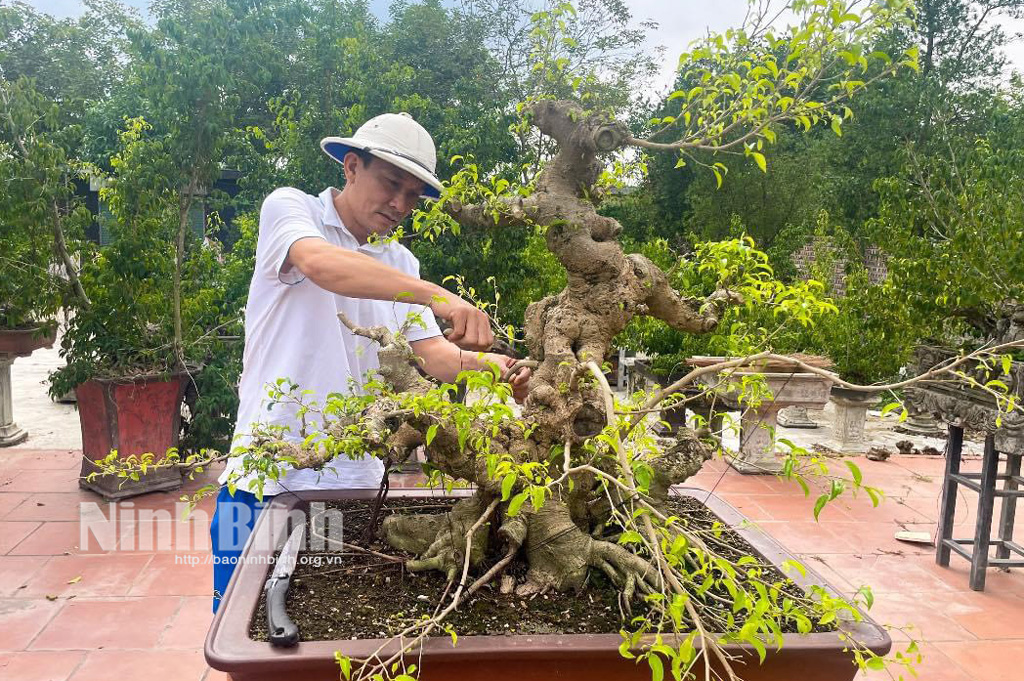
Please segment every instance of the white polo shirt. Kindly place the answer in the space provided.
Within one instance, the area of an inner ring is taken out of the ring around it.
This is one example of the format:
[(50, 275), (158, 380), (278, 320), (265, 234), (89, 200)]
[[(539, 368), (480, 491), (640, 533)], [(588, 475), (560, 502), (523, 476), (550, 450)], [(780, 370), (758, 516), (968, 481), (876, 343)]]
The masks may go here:
[[(327, 188), (317, 197), (293, 188), (280, 188), (271, 193), (262, 204), (254, 270), (245, 311), (245, 343), (239, 391), (240, 401), (233, 447), (248, 445), (253, 422), (290, 426), (287, 439), (302, 440), (295, 405), (276, 404), (268, 410), (267, 386), (282, 377), (312, 393), (307, 397), (322, 406), (329, 393), (351, 394), (350, 376), (361, 386), (368, 378), (368, 372), (378, 368), (377, 343), (354, 335), (336, 319), (342, 310), (355, 324), (366, 326), (382, 325), (397, 331), (411, 313), (420, 314), (426, 329), (416, 323), (405, 333), (410, 342), (441, 335), (430, 308), (404, 303), (343, 297), (316, 286), (294, 267), (287, 273), (280, 272), (291, 245), (302, 238), (316, 238), (361, 253), (412, 276), (419, 277), (419, 263), (409, 250), (397, 242), (361, 245), (342, 223), (334, 204), (335, 188)], [(331, 462), (323, 471), (290, 470), (278, 485), (269, 480), (262, 491), (266, 495), (299, 490), (345, 488), (377, 488), (384, 470), (379, 459), (372, 457), (354, 461), (343, 456)], [(241, 457), (232, 457), (219, 482), (225, 483), (229, 472), (241, 466)], [(238, 489), (250, 491), (247, 478), (236, 482)], [(311, 433), (317, 425), (307, 413)]]

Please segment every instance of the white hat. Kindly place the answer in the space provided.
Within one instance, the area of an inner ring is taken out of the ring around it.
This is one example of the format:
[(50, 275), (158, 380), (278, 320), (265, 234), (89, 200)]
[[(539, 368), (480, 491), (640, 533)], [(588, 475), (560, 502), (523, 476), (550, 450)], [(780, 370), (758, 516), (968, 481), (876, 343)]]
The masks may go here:
[(349, 138), (331, 137), (324, 138), (320, 144), (324, 152), (339, 163), (343, 163), (344, 156), (351, 150), (363, 150), (408, 172), (426, 184), (422, 197), (437, 199), (443, 187), (435, 174), (436, 162), (436, 152), (434, 143), (429, 133), (406, 112), (397, 114), (387, 113), (376, 116), (359, 127), (354, 136)]

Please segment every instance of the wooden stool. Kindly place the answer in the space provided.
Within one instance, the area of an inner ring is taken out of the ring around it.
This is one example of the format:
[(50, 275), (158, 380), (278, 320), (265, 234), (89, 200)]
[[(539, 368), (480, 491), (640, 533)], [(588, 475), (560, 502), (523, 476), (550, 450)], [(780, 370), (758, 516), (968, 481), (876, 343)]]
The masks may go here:
[[(949, 565), (951, 551), (963, 556), (971, 563), (969, 585), (972, 590), (984, 591), (987, 567), (1024, 567), (1024, 547), (1012, 540), (1017, 498), (1024, 497), (1024, 479), (1021, 475), (1023, 452), (1003, 452), (1007, 460), (1004, 474), (997, 473), (1000, 453), (996, 451), (994, 437), (991, 433), (986, 436), (981, 474), (960, 473), (960, 467), (964, 428), (950, 424), (937, 541), (936, 563), (945, 567)], [(974, 538), (960, 539), (952, 537), (956, 505), (958, 484), (973, 490), (979, 494)], [(1003, 498), (997, 538), (991, 539), (995, 496)], [(989, 559), (989, 548), (993, 545), (997, 546), (995, 558)], [(995, 486), (998, 480), (1005, 481), (1001, 490)], [(1011, 552), (1021, 558), (1011, 558)]]

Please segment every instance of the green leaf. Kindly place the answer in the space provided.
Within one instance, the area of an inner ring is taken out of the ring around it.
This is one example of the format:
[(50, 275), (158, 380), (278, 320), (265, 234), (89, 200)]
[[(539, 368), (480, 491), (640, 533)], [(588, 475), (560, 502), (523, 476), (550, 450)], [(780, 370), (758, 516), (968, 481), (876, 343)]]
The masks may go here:
[(766, 165), (766, 161), (765, 157), (762, 153), (756, 152), (751, 152), (751, 155), (762, 172), (767, 173)]
[(336, 653), (336, 660), (340, 666), (342, 675), (346, 681), (351, 680), (352, 663), (350, 658), (339, 653)]
[(507, 516), (516, 516), (519, 512), (521, 507), (528, 497), (527, 492), (521, 492), (514, 496), (509, 504), (507, 511)]
[(872, 487), (864, 487), (864, 489), (869, 496), (872, 502), (872, 507), (878, 507), (880, 502), (881, 494), (880, 490)]
[(621, 656), (627, 659), (635, 659), (635, 655), (630, 651), (631, 641), (625, 632), (621, 632), (624, 638), (623, 642), (620, 644), (618, 649)]
[(510, 495), (517, 478), (515, 473), (509, 473), (503, 478), (501, 487), (502, 493), (502, 502), (508, 499)]
[(643, 544), (643, 537), (638, 532), (631, 530), (627, 530), (622, 533), (619, 538), (619, 544), (627, 544), (632, 543), (639, 544)]
[(817, 498), (814, 508), (814, 517), (817, 522), (820, 513), (830, 499), (828, 495), (823, 494)]
[(430, 446), (436, 435), (439, 425), (435, 424), (428, 427), (425, 437), (425, 442), (426, 446)]
[(853, 479), (854, 484), (859, 487), (862, 482), (862, 473), (857, 465), (851, 461), (845, 459), (844, 462), (851, 472)]
[(884, 416), (898, 408), (902, 407), (902, 403), (898, 401), (890, 403), (883, 406), (879, 414), (884, 417)]
[(534, 509), (539, 511), (543, 506), (545, 499), (545, 488), (541, 486), (536, 486), (531, 489), (531, 501)]
[(870, 586), (864, 585), (859, 588), (857, 593), (863, 595), (867, 608), (870, 609), (872, 608), (874, 601), (874, 597), (873, 592)]
[(752, 636), (746, 640), (755, 648), (758, 654), (761, 663), (763, 664), (766, 658), (766, 649), (764, 644), (757, 636)]
[(795, 478), (799, 485), (800, 485), (805, 496), (809, 496), (810, 492), (810, 489), (807, 483), (802, 476), (798, 475)]
[(831, 128), (836, 135), (840, 137), (842, 136), (841, 118), (838, 116), (833, 116), (831, 120)]
[(788, 569), (791, 569), (800, 574), (801, 576), (806, 577), (806, 570), (804, 566), (800, 563), (794, 560), (789, 559), (789, 560), (784, 561), (782, 565), (784, 572)]
[(652, 671), (652, 681), (663, 681), (664, 675), (664, 670), (661, 658), (656, 654), (650, 654), (647, 658), (648, 663)]

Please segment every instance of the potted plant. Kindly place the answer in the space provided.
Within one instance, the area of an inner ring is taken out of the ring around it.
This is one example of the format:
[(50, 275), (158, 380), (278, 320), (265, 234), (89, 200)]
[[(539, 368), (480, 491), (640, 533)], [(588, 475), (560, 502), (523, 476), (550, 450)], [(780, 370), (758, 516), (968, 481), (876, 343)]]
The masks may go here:
[(103, 226), (111, 240), (83, 265), (82, 282), (92, 304), (76, 309), (62, 342), (62, 353), (68, 364), (52, 378), (51, 395), (74, 389), (78, 396), (83, 433), (83, 485), (110, 499), (179, 486), (181, 477), (173, 470), (148, 470), (127, 480), (100, 474), (95, 461), (162, 455), (178, 446), (185, 390), (217, 341), (216, 330), (224, 324), (225, 287), (218, 244), (208, 236), (205, 203), (221, 170), (220, 164), (234, 115), (233, 79), (242, 56), (225, 43), (212, 60), (207, 47), (228, 17), (220, 4), (182, 15), (175, 6), (161, 9), (155, 28), (131, 31), (126, 85), (140, 96), (130, 99), (145, 115), (125, 119), (108, 170), (91, 168), (101, 185), (100, 198), (109, 214)]
[[(380, 537), (410, 572), (439, 575), (443, 595), (426, 612), (403, 612), (394, 631), (341, 648), (334, 642), (301, 644), (278, 655), (248, 641), (258, 583), (268, 576), (266, 565), (236, 572), (206, 648), (210, 663), (234, 662), (260, 651), (274, 666), (231, 672), (303, 676), (341, 673), (344, 678), (407, 678), (460, 656), (460, 641), (468, 654), (460, 662), (509, 658), (494, 639), (461, 639), (448, 618), (487, 585), (527, 602), (552, 593), (588, 593), (590, 575), (608, 580), (623, 611), (617, 635), (586, 641), (546, 640), (577, 661), (593, 654), (599, 662), (586, 668), (598, 678), (638, 668), (659, 678), (703, 673), (705, 665), (727, 675), (753, 678), (786, 657), (785, 626), (800, 634), (841, 622), (830, 635), (843, 640), (830, 663), (784, 661), (785, 672), (811, 678), (817, 667), (830, 678), (852, 678), (858, 667), (881, 667), (888, 642), (875, 631), (861, 639), (849, 627), (862, 620), (857, 604), (820, 589), (783, 599), (779, 582), (749, 564), (754, 556), (722, 555), (713, 521), (705, 534), (689, 512), (678, 512), (668, 490), (698, 471), (715, 447), (684, 427), (668, 442), (655, 437), (646, 418), (669, 395), (695, 387), (706, 391), (721, 372), (783, 361), (832, 381), (834, 374), (764, 348), (769, 329), (727, 330), (737, 357), (697, 368), (671, 385), (616, 404), (600, 365), (614, 339), (634, 318), (651, 317), (689, 335), (713, 332), (732, 306), (767, 307), (796, 325), (810, 324), (823, 307), (819, 287), (779, 283), (746, 240), (709, 245), (695, 257), (679, 259), (671, 276), (644, 254), (626, 254), (617, 240), (621, 225), (595, 211), (604, 155), (633, 146), (689, 154), (702, 150), (743, 149), (752, 162), (764, 167), (760, 148), (776, 122), (805, 116), (819, 121), (832, 104), (815, 100), (799, 86), (784, 111), (773, 108), (774, 86), (815, 77), (821, 51), (830, 53), (852, 36), (829, 10), (806, 7), (811, 48), (800, 45), (789, 60), (775, 59), (782, 44), (724, 48), (713, 38), (683, 61), (691, 77), (724, 98), (680, 90), (681, 115), (657, 122), (678, 141), (666, 144), (639, 139), (607, 113), (566, 99), (540, 98), (524, 103), (525, 121), (557, 149), (528, 190), (480, 184), (473, 167), (456, 174), (446, 192), (421, 219), (468, 229), (542, 227), (548, 248), (568, 274), (565, 289), (528, 306), (524, 328), (529, 359), (517, 364), (535, 370), (521, 415), (506, 406), (510, 390), (495, 370), (462, 375), (477, 400), (451, 400), (455, 386), (430, 384), (416, 370), (416, 359), (400, 334), (384, 328), (362, 329), (343, 317), (340, 322), (380, 344), (381, 379), (364, 386), (364, 395), (332, 395), (322, 405), (280, 385), (272, 399), (300, 401), (304, 440), (295, 440), (257, 424), (228, 485), (250, 475), (250, 491), (281, 474), (283, 466), (317, 469), (335, 457), (371, 454), (400, 461), (416, 446), (428, 444), (430, 478), (441, 484), (470, 483), (474, 491), (440, 513), (393, 514), (380, 522)], [(573, 8), (565, 6), (535, 15), (532, 36), (539, 43), (536, 71), (556, 85), (568, 81), (570, 93), (592, 81), (568, 74), (563, 60), (543, 58)], [(715, 127), (750, 61), (786, 73), (763, 81), (753, 104), (737, 110), (735, 125)], [(887, 31), (898, 16), (881, 4), (872, 6), (861, 25)], [(856, 468), (851, 481), (833, 480), (818, 509), (845, 489), (863, 486)], [(259, 536), (279, 542), (287, 529), (266, 515)], [(548, 671), (558, 665), (549, 649), (524, 653)], [(741, 382), (741, 396), (757, 393), (756, 380)], [(784, 472), (801, 476), (795, 450)], [(370, 549), (381, 562), (396, 559), (388, 550)], [(526, 648), (529, 639), (510, 637), (508, 648)], [(165, 465), (205, 465), (208, 456)], [(609, 663), (616, 654), (630, 660), (623, 668)], [(675, 275), (693, 285), (680, 293)], [(365, 527), (372, 533), (378, 520), (371, 516)], [(724, 508), (723, 520), (738, 520)]]
[(85, 301), (72, 256), (73, 248), (69, 242), (80, 234), (88, 215), (75, 199), (73, 182), (75, 171), (66, 149), (71, 134), (58, 119), (56, 106), (37, 91), (30, 80), (23, 78), (13, 82), (0, 78), (0, 151), (0, 174), (7, 179), (0, 201), (0, 224), (4, 224), (4, 247), (0, 257), (0, 447), (22, 442), (28, 435), (14, 423), (11, 399), (10, 366), (17, 357), (27, 356), (40, 347), (51, 347), (55, 339), (58, 310), (74, 299)]
[[(435, 606), (417, 597), (428, 589), (443, 588), (443, 577), (403, 575), (403, 564), (384, 560), (380, 551), (396, 553), (396, 549), (376, 546), (376, 555), (364, 554), (366, 560), (335, 542), (329, 529), (332, 511), (342, 508), (345, 522), (357, 527), (375, 494), (369, 490), (297, 493), (275, 501), (260, 517), (206, 640), (207, 663), (239, 680), (301, 678), (309, 681), (338, 679), (340, 659), (389, 658), (401, 645), (379, 634), (351, 641), (350, 630), (385, 627), (390, 635)], [(457, 639), (447, 635), (427, 639), (415, 659), (421, 681), (485, 674), (501, 681), (528, 678), (593, 679), (649, 679), (656, 664), (637, 664), (635, 657), (648, 647), (661, 646), (670, 635), (651, 632), (637, 636), (620, 634), (614, 586), (595, 575), (583, 595), (552, 592), (536, 599), (484, 588), (462, 605)], [(852, 637), (873, 654), (884, 655), (892, 644), (887, 632), (869, 619), (849, 612), (840, 627), (817, 627), (813, 633), (800, 634), (795, 626), (782, 635), (781, 649), (769, 647), (761, 660), (757, 646), (735, 642), (722, 646), (744, 681), (765, 681), (798, 677), (810, 681), (834, 681), (852, 678), (855, 673), (843, 637)], [(836, 594), (813, 569), (794, 571), (797, 560), (713, 494), (690, 488), (676, 488), (669, 502), (708, 528), (719, 522), (721, 537), (747, 555), (746, 561), (799, 599), (801, 594)], [(266, 603), (263, 595), (268, 569), (298, 518), (306, 519), (307, 548), (303, 550), (288, 593), (288, 613), (295, 619), (301, 640), (296, 649), (268, 645)], [(399, 490), (389, 493), (388, 506), (399, 512), (426, 507), (448, 507), (473, 495), (467, 490)], [(318, 607), (334, 586), (331, 570), (345, 571), (349, 597), (338, 609), (350, 611), (353, 616), (332, 618), (315, 615), (331, 608)], [(388, 595), (369, 613), (355, 594), (375, 583)], [(357, 532), (346, 531), (343, 537), (358, 550), (365, 550)], [(688, 670), (701, 679), (705, 660)], [(633, 616), (650, 616), (644, 607), (633, 605)], [(383, 524), (398, 525), (401, 515), (384, 517)], [(721, 663), (713, 663), (714, 672), (725, 673)], [(342, 562), (314, 564), (334, 557)], [(787, 570), (793, 579), (780, 577)]]
[(135, 118), (121, 134), (122, 150), (110, 160), (115, 172), (102, 180), (100, 196), (109, 213), (103, 226), (111, 241), (98, 249), (94, 257), (83, 263), (80, 277), (91, 303), (74, 310), (62, 340), (62, 355), (68, 363), (51, 377), (51, 395), (75, 390), (82, 427), (84, 458), (81, 485), (112, 500), (146, 492), (174, 489), (181, 485), (180, 474), (170, 469), (147, 471), (127, 480), (100, 474), (96, 463), (111, 457), (161, 456), (178, 445), (185, 385), (199, 369), (211, 341), (207, 332), (217, 325), (219, 288), (217, 252), (204, 244), (203, 217), (199, 183), (190, 180), (182, 187), (171, 155), (164, 151), (170, 140), (152, 133), (150, 124)]

